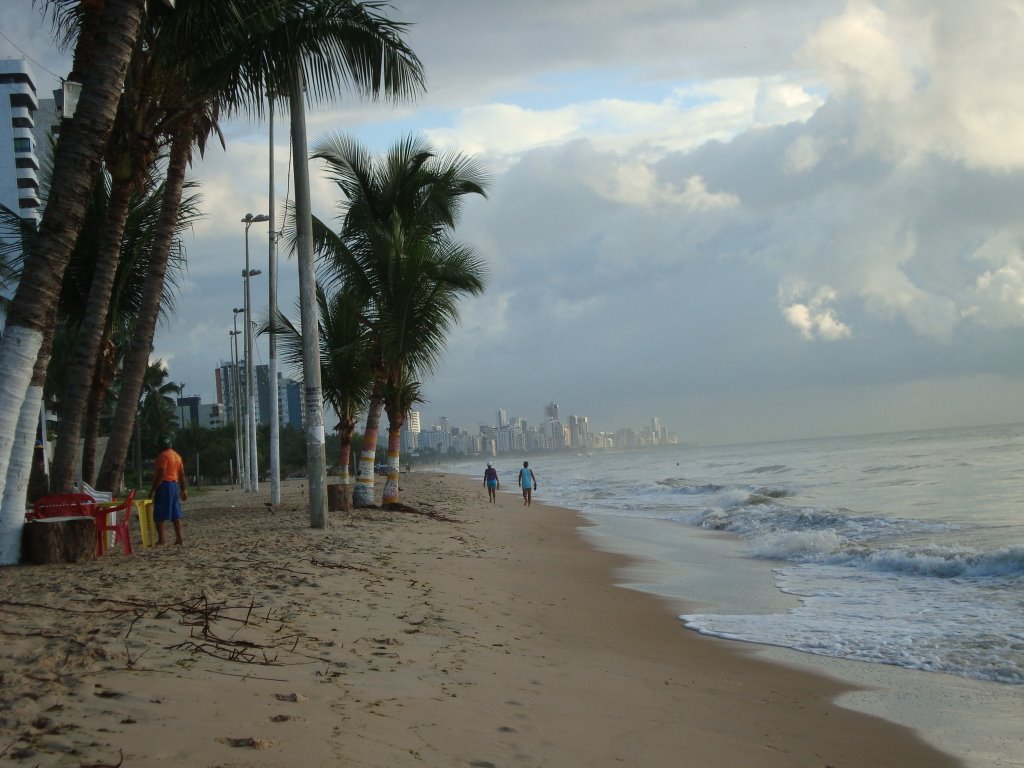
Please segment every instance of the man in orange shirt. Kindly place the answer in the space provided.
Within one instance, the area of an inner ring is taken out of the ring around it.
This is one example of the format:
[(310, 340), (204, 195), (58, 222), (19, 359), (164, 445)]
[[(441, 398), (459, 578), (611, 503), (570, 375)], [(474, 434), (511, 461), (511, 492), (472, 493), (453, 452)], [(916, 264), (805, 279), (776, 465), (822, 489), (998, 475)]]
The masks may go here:
[(162, 434), (159, 438), (159, 446), (161, 450), (154, 463), (153, 485), (149, 497), (154, 500), (153, 512), (157, 535), (157, 545), (164, 545), (164, 522), (171, 520), (176, 536), (175, 544), (179, 545), (183, 544), (181, 521), (183, 516), (180, 501), (187, 500), (186, 479), (182, 457), (171, 448), (171, 439), (167, 436)]

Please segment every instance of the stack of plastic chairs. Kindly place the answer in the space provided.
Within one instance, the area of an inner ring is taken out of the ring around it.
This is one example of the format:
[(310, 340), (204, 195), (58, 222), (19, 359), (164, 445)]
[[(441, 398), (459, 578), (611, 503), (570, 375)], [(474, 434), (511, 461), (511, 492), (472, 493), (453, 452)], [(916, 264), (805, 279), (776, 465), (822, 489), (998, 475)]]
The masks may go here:
[(113, 501), (113, 496), (111, 492), (104, 492), (98, 491), (85, 481), (80, 482), (81, 492), (91, 497), (98, 502), (109, 502)]

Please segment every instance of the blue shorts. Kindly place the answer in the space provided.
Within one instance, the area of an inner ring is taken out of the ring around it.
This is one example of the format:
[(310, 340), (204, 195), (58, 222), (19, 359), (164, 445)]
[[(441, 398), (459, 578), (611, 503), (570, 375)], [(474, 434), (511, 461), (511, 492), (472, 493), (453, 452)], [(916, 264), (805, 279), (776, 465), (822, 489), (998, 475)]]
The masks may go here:
[(182, 520), (183, 513), (181, 508), (179, 486), (177, 482), (165, 481), (158, 486), (154, 495), (153, 514), (154, 521)]
[(488, 488), (496, 488), (498, 483), (499, 482), (495, 479), (488, 479), (486, 482)]

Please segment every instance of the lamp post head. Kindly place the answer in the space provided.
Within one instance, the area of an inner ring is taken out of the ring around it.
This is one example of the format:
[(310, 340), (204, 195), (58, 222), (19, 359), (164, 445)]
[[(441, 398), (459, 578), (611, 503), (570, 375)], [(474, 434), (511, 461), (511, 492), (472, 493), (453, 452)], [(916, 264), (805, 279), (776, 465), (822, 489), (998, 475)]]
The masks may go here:
[(255, 269), (252, 269), (248, 270), (248, 276), (252, 277), (255, 276), (262, 274), (261, 270)]
[(265, 214), (259, 214), (255, 215), (251, 213), (247, 213), (241, 220), (241, 222), (246, 224), (247, 228), (251, 223), (264, 222), (269, 221), (269, 216)]
[(236, 314), (242, 313), (245, 311), (244, 308), (233, 308), (233, 313)]
[(241, 331), (235, 330), (231, 331), (229, 331), (229, 335), (231, 336), (235, 336), (241, 334)]

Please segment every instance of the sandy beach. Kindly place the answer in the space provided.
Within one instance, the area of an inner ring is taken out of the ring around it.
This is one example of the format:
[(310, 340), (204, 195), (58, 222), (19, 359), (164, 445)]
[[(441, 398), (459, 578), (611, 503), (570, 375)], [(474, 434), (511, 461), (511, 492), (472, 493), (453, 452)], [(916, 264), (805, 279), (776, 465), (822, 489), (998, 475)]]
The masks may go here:
[(741, 646), (685, 631), (664, 599), (614, 585), (626, 558), (586, 546), (578, 514), (500, 493), (494, 506), (475, 480), (448, 474), (417, 472), (402, 477), (402, 496), (410, 511), (361, 510), (331, 514), (327, 531), (308, 529), (304, 480), (285, 481), (283, 505), (269, 510), (266, 485), (257, 499), (238, 490), (205, 488), (186, 504), (185, 547), (167, 546), (75, 565), (0, 568), (3, 649), (0, 664), (0, 764), (31, 766), (183, 765), (216, 768), (320, 766), (725, 766), (942, 768), (959, 764), (895, 724), (839, 707), (832, 701), (846, 689), (838, 682), (763, 660)]

